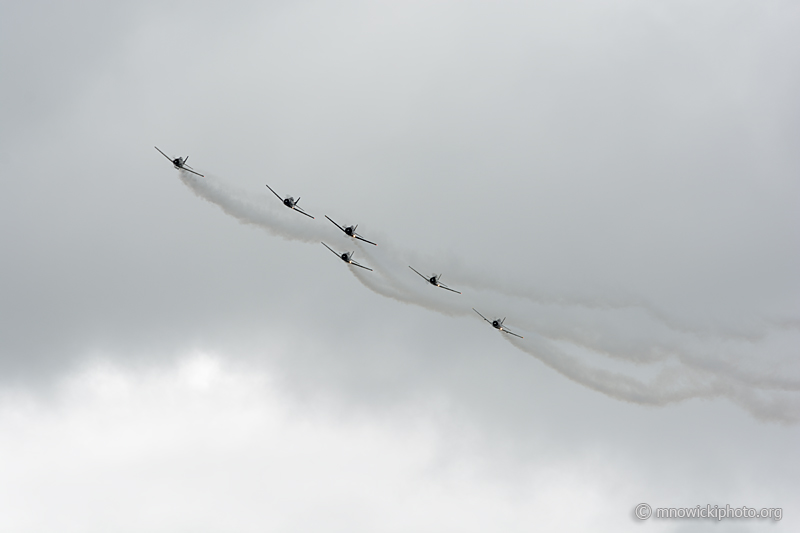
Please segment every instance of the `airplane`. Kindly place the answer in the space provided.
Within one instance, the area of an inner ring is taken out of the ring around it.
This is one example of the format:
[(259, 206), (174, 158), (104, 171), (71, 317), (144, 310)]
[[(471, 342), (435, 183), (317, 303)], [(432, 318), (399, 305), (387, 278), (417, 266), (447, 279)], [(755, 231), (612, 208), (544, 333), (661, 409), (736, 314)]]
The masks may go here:
[(413, 267), (409, 266), (409, 268), (419, 275), (431, 284), (435, 286), (455, 293), (462, 294), (461, 292), (455, 290), (448, 287), (440, 282), (441, 274), (437, 275), (435, 274), (428, 278), (420, 273), (421, 272), (416, 271)]
[(521, 336), (512, 332), (507, 329), (503, 325), (505, 318), (501, 320), (497, 319), (490, 321), (476, 310), (477, 309), (473, 308), (474, 311), (486, 321), (490, 323), (494, 328), (500, 331), (521, 338), (525, 338)]
[(354, 261), (352, 258), (354, 252), (348, 252), (340, 254), (332, 249), (326, 244), (323, 241), (322, 244), (341, 259), (347, 263), (351, 265), (360, 267), (370, 271), (372, 271), (372, 269), (364, 266)]
[(314, 219), (314, 217), (307, 213), (297, 206), (299, 202), (300, 198), (296, 199), (295, 201), (292, 197), (282, 198), (273, 190), (267, 185), (266, 185), (271, 192), (282, 201), (283, 204), (287, 207), (295, 210), (302, 214)]
[(187, 156), (184, 158), (179, 157), (172, 159), (159, 149), (155, 147), (157, 151), (161, 153), (165, 157), (173, 163), (175, 169), (181, 169), (190, 172), (199, 176), (203, 177), (205, 176), (195, 171), (185, 164), (189, 157)]
[(370, 241), (365, 239), (356, 232), (357, 225), (353, 226), (343, 227), (338, 224), (325, 214), (325, 217), (333, 223), (348, 236), (366, 242), (370, 244), (376, 245), (376, 243)]

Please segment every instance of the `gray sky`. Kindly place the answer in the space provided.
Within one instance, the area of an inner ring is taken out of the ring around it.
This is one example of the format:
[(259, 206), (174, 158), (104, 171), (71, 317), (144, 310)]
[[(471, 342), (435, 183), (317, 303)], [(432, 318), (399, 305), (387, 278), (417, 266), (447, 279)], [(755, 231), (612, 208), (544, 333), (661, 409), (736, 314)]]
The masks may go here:
[[(353, 531), (587, 531), (793, 531), (798, 525), (800, 418), (800, 158), (800, 9), (788, 2), (294, 3), (206, 5), (194, 3), (47, 3), (0, 3), (0, 392), (0, 529), (14, 531), (195, 531), (332, 530)], [(735, 506), (784, 508), (783, 520), (637, 521), (632, 510), (641, 501), (656, 507)], [(207, 178), (178, 174), (152, 145), (184, 157)], [(284, 209), (264, 184), (284, 195), (300, 196), (313, 221)], [(377, 247), (350, 242), (323, 215), (358, 227)], [(321, 239), (376, 270), (354, 272), (322, 247)], [(410, 264), (463, 292), (459, 296), (427, 285), (406, 267)], [(483, 323), (473, 307), (526, 337), (516, 342)]]

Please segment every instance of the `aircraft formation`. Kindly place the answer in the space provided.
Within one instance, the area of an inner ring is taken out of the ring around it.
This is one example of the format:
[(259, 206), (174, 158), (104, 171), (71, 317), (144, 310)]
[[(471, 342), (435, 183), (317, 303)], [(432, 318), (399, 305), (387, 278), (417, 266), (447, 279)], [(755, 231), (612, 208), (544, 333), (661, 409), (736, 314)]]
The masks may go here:
[[(295, 200), (292, 196), (282, 197), (267, 184), (266, 186), (281, 202), (284, 206), (314, 220), (312, 215), (306, 212), (298, 206), (300, 196)], [(346, 235), (355, 240), (359, 240), (377, 246), (377, 243), (368, 240), (355, 231), (358, 225), (342, 226), (326, 215), (324, 216)], [(461, 292), (447, 286), (440, 281), (442, 274), (432, 274), (429, 278), (409, 265), (409, 268), (427, 282), (435, 287), (459, 294), (463, 294)], [(354, 251), (339, 253), (325, 243), (320, 243), (348, 265), (361, 268), (372, 272), (372, 269), (353, 260)], [(188, 156), (172, 159), (157, 147), (154, 148), (170, 161), (175, 169), (187, 171), (200, 177), (205, 177), (187, 165)], [(476, 313), (493, 327), (499, 331), (519, 338), (523, 337), (507, 329), (504, 325), (505, 318), (497, 318), (490, 320), (473, 308)]]

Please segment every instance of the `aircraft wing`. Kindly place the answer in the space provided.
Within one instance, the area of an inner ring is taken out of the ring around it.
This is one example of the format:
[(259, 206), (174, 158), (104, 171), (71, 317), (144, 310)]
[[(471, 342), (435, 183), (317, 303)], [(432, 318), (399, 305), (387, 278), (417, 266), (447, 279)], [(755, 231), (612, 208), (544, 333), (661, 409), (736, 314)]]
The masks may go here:
[(326, 218), (333, 223), (341, 230), (344, 232), (345, 232), (345, 229), (326, 215), (325, 216)]
[(201, 177), (203, 177), (205, 176), (201, 174), (189, 168), (188, 169), (185, 165), (180, 169), (191, 173), (192, 173)]
[(414, 269), (413, 267), (409, 266), (409, 268), (420, 276), (427, 281), (429, 281), (427, 277), (423, 275)]
[(363, 268), (370, 271), (374, 271), (372, 269), (364, 266), (352, 260), (351, 260), (349, 264)]
[(377, 245), (377, 244), (364, 238), (359, 235), (356, 235), (355, 238), (368, 243), (370, 244)]
[(281, 197), (273, 190), (271, 188), (269, 185), (266, 185), (269, 190), (277, 197), (283, 202), (284, 199)]
[(508, 330), (504, 328), (500, 331), (502, 331), (511, 335), (515, 336), (519, 338), (525, 338)]
[(486, 321), (492, 324), (492, 322), (490, 321), (476, 310), (477, 309), (473, 308), (474, 311)]
[(438, 286), (443, 289), (460, 294), (463, 294), (460, 292), (455, 290), (443, 285), (443, 284), (440, 283)]
[(338, 257), (341, 258), (340, 254), (335, 251), (328, 246), (328, 245), (323, 242), (321, 242), (322, 244)]
[(172, 159), (168, 156), (162, 151), (156, 147), (154, 148), (165, 157), (171, 162), (172, 162)]
[(303, 214), (313, 219), (315, 218), (311, 215), (305, 212), (295, 205), (296, 206), (292, 208), (302, 214)]

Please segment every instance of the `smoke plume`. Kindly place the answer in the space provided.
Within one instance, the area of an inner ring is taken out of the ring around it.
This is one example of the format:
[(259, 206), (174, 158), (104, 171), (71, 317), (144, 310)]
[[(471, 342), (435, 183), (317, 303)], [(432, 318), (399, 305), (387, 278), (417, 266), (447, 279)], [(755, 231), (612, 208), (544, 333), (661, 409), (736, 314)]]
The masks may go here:
[[(799, 332), (795, 321), (752, 320), (737, 327), (697, 324), (670, 315), (644, 299), (609, 295), (554, 294), (520, 280), (499, 278), (459, 262), (451, 262), (447, 284), (464, 292), (462, 296), (432, 287), (408, 268), (411, 263), (424, 273), (436, 260), (400, 250), (383, 241), (378, 247), (353, 240), (357, 260), (375, 271), (351, 268), (352, 273), (363, 286), (377, 294), (407, 304), (419, 306), (452, 317), (472, 317), (483, 322), (472, 310), (473, 306), (487, 315), (500, 310), (508, 317), (507, 328), (525, 337), (521, 339), (501, 333), (514, 347), (533, 356), (576, 383), (623, 401), (659, 406), (695, 398), (727, 398), (758, 418), (792, 423), (800, 420), (800, 380), (794, 360)], [(287, 217), (284, 207), (268, 194), (255, 195), (235, 190), (213, 176), (200, 177), (179, 170), (181, 181), (198, 196), (212, 203), (242, 223), (254, 225), (285, 239), (317, 244), (339, 231), (316, 220)]]

